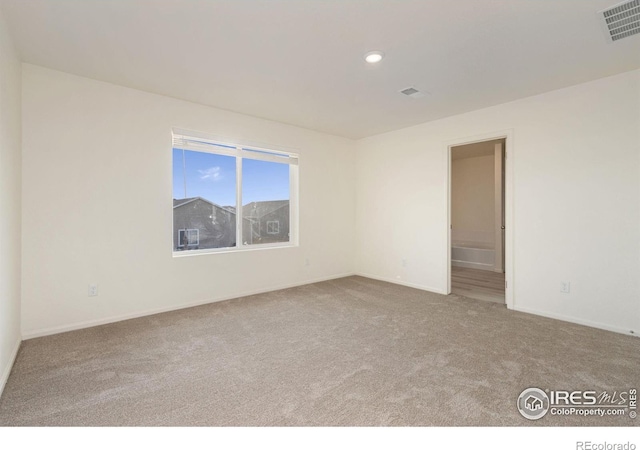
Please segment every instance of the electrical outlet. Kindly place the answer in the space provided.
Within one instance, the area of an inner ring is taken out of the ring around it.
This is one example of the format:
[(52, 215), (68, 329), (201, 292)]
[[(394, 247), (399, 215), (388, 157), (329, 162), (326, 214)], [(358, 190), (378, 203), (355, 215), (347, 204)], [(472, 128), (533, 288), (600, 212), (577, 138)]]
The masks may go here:
[(570, 293), (570, 282), (566, 281), (562, 281), (561, 283), (561, 287), (560, 292), (562, 293), (566, 293), (566, 294)]
[(305, 266), (310, 266), (310, 260), (311, 259), (307, 258), (305, 260)]
[(96, 284), (89, 284), (88, 289), (88, 296), (92, 297), (94, 296), (98, 296), (98, 285)]
[(407, 261), (406, 259), (402, 259), (402, 267), (407, 267)]

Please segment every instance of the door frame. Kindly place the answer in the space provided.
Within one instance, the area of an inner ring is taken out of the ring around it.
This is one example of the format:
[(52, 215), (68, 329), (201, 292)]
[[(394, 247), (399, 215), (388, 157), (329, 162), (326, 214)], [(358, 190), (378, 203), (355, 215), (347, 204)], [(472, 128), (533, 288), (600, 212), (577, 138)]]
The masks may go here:
[(509, 129), (490, 133), (451, 140), (444, 143), (444, 148), (446, 164), (446, 173), (447, 185), (445, 202), (447, 214), (446, 227), (446, 248), (444, 252), (446, 263), (446, 278), (445, 283), (447, 295), (451, 293), (451, 213), (452, 147), (500, 139), (505, 139), (504, 154), (504, 179), (505, 199), (504, 205), (505, 229), (504, 251), (505, 257), (504, 265), (505, 275), (505, 302), (508, 309), (514, 309), (515, 305), (514, 286), (514, 208), (514, 147), (513, 129)]
[[(495, 247), (494, 264), (494, 271), (502, 274), (505, 270), (504, 243), (506, 238), (505, 213), (504, 209), (505, 201), (505, 169), (504, 165), (506, 148), (506, 143), (501, 142), (494, 144), (494, 219), (495, 223), (494, 232)], [(497, 228), (499, 223), (501, 228)]]

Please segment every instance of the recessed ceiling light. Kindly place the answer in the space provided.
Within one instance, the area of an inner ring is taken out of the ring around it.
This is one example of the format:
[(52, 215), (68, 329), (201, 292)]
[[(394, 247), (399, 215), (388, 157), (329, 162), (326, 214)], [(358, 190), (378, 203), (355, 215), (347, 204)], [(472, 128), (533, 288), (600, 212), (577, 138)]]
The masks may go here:
[(380, 62), (383, 58), (384, 57), (384, 53), (380, 51), (371, 51), (371, 52), (366, 53), (364, 58), (366, 62), (367, 62), (372, 64)]

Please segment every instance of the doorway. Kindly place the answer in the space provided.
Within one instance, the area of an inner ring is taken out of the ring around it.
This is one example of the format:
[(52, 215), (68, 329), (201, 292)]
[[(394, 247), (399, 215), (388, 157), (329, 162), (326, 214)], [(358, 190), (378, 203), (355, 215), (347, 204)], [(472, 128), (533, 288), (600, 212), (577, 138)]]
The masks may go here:
[(512, 295), (508, 295), (508, 263), (507, 246), (507, 184), (506, 149), (509, 136), (497, 136), (493, 138), (452, 144), (448, 146), (449, 182), (448, 205), (449, 209), (448, 244), (448, 292), (469, 298), (502, 304), (512, 307)]

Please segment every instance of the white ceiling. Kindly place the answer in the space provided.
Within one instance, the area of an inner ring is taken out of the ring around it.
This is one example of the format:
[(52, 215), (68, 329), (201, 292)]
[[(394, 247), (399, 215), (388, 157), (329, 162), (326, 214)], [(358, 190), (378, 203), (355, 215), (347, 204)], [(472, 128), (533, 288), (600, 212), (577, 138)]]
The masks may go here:
[[(359, 138), (497, 104), (626, 71), (640, 68), (640, 34), (611, 44), (607, 43), (596, 12), (617, 3), (615, 0), (135, 0), (0, 0), (23, 61), (108, 82), (351, 138)], [(364, 52), (381, 49), (387, 56), (377, 67), (363, 62)], [(417, 100), (397, 93), (410, 85), (429, 93)]]

